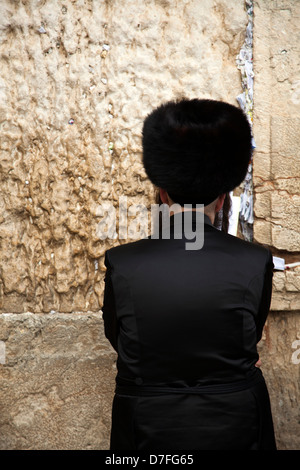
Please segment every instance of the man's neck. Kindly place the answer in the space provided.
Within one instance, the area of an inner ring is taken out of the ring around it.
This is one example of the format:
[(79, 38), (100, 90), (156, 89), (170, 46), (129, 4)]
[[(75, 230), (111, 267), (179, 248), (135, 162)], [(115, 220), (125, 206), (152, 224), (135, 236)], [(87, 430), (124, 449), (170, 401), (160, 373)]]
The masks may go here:
[(207, 215), (212, 223), (213, 225), (215, 218), (215, 213), (211, 212), (213, 211), (207, 211), (202, 209), (204, 208), (198, 208), (189, 209), (182, 207), (180, 211), (180, 209), (175, 211), (170, 211), (170, 215), (180, 212), (189, 211), (197, 211), (204, 212), (205, 215)]

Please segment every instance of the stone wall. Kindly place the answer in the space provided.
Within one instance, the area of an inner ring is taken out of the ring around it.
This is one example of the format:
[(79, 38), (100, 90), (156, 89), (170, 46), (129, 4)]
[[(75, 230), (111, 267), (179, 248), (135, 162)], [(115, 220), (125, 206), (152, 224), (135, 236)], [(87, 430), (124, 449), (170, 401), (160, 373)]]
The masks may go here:
[[(109, 444), (110, 415), (115, 373), (115, 356), (104, 336), (101, 314), (104, 271), (103, 256), (106, 248), (129, 240), (99, 239), (100, 206), (113, 202), (118, 215), (119, 196), (127, 195), (129, 205), (141, 202), (149, 206), (154, 200), (154, 192), (142, 168), (140, 137), (142, 121), (153, 106), (171, 98), (199, 96), (225, 100), (234, 104), (242, 89), (236, 58), (244, 40), (247, 23), (244, 0), (182, 0), (74, 1), (43, 0), (16, 1), (2, 0), (0, 23), (0, 128), (1, 132), (0, 247), (0, 377), (0, 449), (107, 449)], [(258, 148), (255, 158), (255, 238), (295, 258), (299, 239), (295, 215), (299, 197), (295, 168), (297, 144), (292, 138), (298, 107), (293, 105), (293, 124), (289, 126), (289, 110), (280, 103), (280, 113), (272, 114), (272, 107), (279, 98), (274, 87), (288, 86), (279, 80), (287, 65), (279, 60), (289, 60), (288, 78), (296, 100), (299, 88), (292, 70), (296, 44), (286, 28), (285, 54), (270, 56), (273, 27), (270, 20), (282, 11), (286, 21), (295, 22), (296, 2), (288, 2), (288, 8), (268, 8), (269, 2), (257, 1), (255, 25), (256, 45), (255, 136)], [(299, 336), (298, 278), (295, 271), (275, 274), (275, 301), (261, 347), (263, 366), (271, 387), (278, 439), (283, 448), (296, 448), (299, 443), (296, 438), (298, 365), (291, 363), (291, 341)], [(284, 123), (284, 138), (278, 138), (273, 122), (279, 130)], [(294, 152), (292, 176), (287, 149)], [(279, 221), (285, 231), (279, 232), (274, 220)], [(289, 389), (287, 394), (283, 388), (286, 376)], [(281, 157), (273, 164), (274, 154)], [(287, 414), (292, 426), (284, 420)]]
[[(271, 2), (267, 0), (259, 0), (255, 2), (254, 29), (254, 133), (257, 146), (253, 167), (255, 198), (254, 207), (255, 218), (254, 227), (254, 240), (270, 246), (274, 255), (285, 259), (286, 264), (300, 261), (300, 166), (299, 151), (300, 113), (299, 38), (300, 4), (297, 0), (278, 0)], [(271, 310), (263, 338), (260, 345), (263, 371), (269, 387), (274, 415), (274, 421), (278, 446), (282, 449), (300, 449), (300, 441), (299, 387), (300, 381), (300, 266), (289, 270), (275, 272), (274, 277)]]
[(200, 3), (196, 1), (121, 1), (101, 2), (84, 0), (61, 2), (57, 0), (18, 2), (2, 0), (0, 25), (1, 45), (0, 117), (1, 121), (1, 250), (0, 303), (2, 312), (51, 312), (96, 311), (102, 304), (103, 254), (108, 245), (115, 244), (117, 240), (98, 240), (99, 204), (112, 200), (117, 207), (119, 195), (128, 195), (128, 202), (147, 202), (152, 193), (141, 164), (140, 139), (142, 120), (153, 107), (165, 100), (184, 96), (211, 96), (233, 102), (240, 91), (240, 77), (235, 65), (235, 57), (242, 43), (246, 22), (243, 3), (207, 0)]
[(103, 335), (101, 312), (104, 274), (103, 255), (108, 247), (127, 240), (99, 239), (97, 228), (101, 217), (99, 206), (112, 201), (118, 211), (119, 196), (126, 195), (129, 203), (142, 202), (150, 206), (154, 193), (141, 165), (141, 128), (143, 119), (153, 106), (171, 98), (202, 96), (222, 99), (235, 103), (235, 98), (241, 91), (240, 75), (235, 64), (235, 58), (243, 42), (247, 20), (242, 1), (234, 2), (206, 0), (170, 1), (117, 0), (103, 2), (84, 0), (62, 2), (54, 0), (28, 2), (3, 0), (1, 6), (0, 31), (1, 75), (0, 86), (1, 157), (0, 296), (0, 339), (6, 347), (6, 362), (1, 365), (0, 416), (0, 445), (2, 449), (37, 449), (80, 448), (107, 449), (109, 444), (110, 410), (115, 374), (115, 356)]

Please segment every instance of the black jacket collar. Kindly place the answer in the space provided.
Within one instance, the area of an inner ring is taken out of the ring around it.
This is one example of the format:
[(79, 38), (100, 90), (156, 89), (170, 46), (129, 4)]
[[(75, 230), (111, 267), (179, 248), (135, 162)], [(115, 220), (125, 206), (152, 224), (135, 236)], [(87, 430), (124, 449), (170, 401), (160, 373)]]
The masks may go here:
[(202, 213), (199, 214), (199, 211), (183, 211), (170, 215), (165, 213), (161, 219), (158, 226), (155, 227), (154, 232), (155, 235), (151, 235), (152, 238), (181, 238), (188, 233), (192, 234), (201, 233), (206, 225), (207, 228), (209, 226), (217, 231), (217, 229), (212, 223), (210, 219), (206, 214)]
[[(184, 212), (188, 212), (187, 211), (184, 211), (170, 215), (170, 226), (174, 226), (178, 219), (178, 221), (182, 221), (183, 224), (184, 220)], [(198, 220), (201, 220), (200, 224), (201, 222), (202, 224), (202, 217), (200, 218), (196, 211), (188, 211), (191, 212), (192, 212), (191, 218), (192, 216), (192, 221), (193, 225), (197, 224)], [(209, 224), (207, 225), (213, 226), (213, 225), (208, 215), (204, 214), (203, 217), (204, 224)]]

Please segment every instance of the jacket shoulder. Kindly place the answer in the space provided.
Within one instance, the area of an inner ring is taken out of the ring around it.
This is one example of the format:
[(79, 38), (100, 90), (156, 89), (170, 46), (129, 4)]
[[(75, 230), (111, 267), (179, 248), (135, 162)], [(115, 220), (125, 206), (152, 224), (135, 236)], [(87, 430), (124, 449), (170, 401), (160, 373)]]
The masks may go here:
[(228, 249), (235, 253), (237, 257), (241, 259), (246, 258), (250, 264), (260, 264), (272, 263), (272, 254), (269, 248), (265, 246), (239, 238), (235, 236), (228, 234), (222, 233), (224, 243)]
[(105, 255), (105, 263), (107, 266), (107, 262), (113, 267), (114, 263), (122, 264), (122, 262), (126, 262), (134, 256), (146, 251), (144, 250), (148, 247), (149, 249), (149, 237), (141, 239), (130, 242), (118, 245), (106, 250)]

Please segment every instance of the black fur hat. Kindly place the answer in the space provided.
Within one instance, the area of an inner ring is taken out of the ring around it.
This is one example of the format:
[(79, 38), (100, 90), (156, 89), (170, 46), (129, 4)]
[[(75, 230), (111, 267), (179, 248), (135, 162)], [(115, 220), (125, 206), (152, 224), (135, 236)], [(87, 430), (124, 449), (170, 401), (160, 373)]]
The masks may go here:
[(147, 175), (153, 184), (166, 190), (173, 201), (182, 205), (187, 204), (202, 204), (207, 205), (213, 201), (220, 195), (231, 191), (241, 183), (246, 175), (252, 152), (252, 143), (251, 128), (247, 118), (241, 109), (224, 102), (206, 99), (184, 99), (179, 102), (173, 101), (163, 104), (148, 115), (144, 121), (142, 138), (143, 152), (143, 162)]

